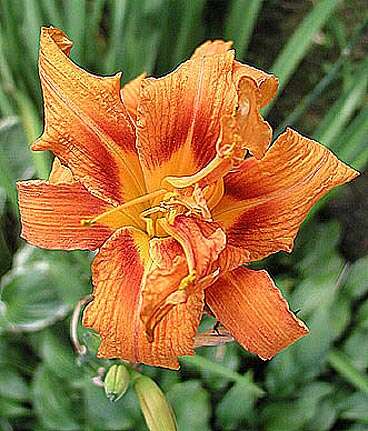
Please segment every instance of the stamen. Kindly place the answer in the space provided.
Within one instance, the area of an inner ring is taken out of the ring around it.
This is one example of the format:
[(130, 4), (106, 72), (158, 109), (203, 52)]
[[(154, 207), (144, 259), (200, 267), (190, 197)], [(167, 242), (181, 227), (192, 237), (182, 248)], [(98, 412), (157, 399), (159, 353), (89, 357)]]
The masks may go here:
[(122, 212), (126, 211), (126, 209), (139, 204), (155, 198), (163, 195), (167, 193), (167, 189), (161, 189), (156, 191), (155, 191), (136, 198), (121, 205), (103, 213), (99, 215), (92, 219), (82, 219), (80, 222), (82, 226), (90, 226), (100, 221), (117, 212)]

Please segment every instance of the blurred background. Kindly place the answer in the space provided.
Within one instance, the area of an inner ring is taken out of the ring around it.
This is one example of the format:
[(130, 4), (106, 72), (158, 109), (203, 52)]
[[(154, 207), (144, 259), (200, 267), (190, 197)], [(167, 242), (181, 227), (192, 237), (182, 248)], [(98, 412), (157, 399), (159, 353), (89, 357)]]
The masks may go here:
[[(63, 29), (74, 42), (72, 58), (87, 70), (101, 74), (112, 74), (122, 69), (124, 82), (145, 71), (155, 76), (165, 74), (187, 58), (198, 44), (206, 39), (223, 38), (233, 40), (238, 59), (277, 75), (281, 81), (278, 97), (264, 113), (277, 135), (287, 124), (324, 144), (344, 161), (363, 172), (368, 168), (368, 110), (367, 99), (368, 63), (368, 5), (366, 0), (86, 0), (0, 0), (0, 342), (0, 430), (97, 430), (146, 430), (137, 400), (132, 390), (114, 405), (106, 399), (103, 389), (91, 381), (114, 361), (95, 360), (98, 337), (80, 327), (80, 340), (89, 347), (88, 354), (80, 359), (73, 351), (69, 339), (70, 316), (79, 299), (91, 291), (89, 264), (93, 256), (85, 252), (46, 251), (30, 247), (18, 238), (20, 229), (15, 180), (48, 177), (51, 156), (47, 154), (30, 154), (29, 145), (42, 131), (42, 104), (37, 67), (40, 25), (52, 25)], [(143, 367), (143, 372), (159, 384), (174, 407), (180, 431), (232, 430), (281, 431), (368, 430), (368, 227), (367, 175), (332, 193), (314, 209), (302, 227), (293, 254), (280, 253), (258, 265), (268, 269), (298, 315), (308, 324), (312, 333), (267, 363), (249, 354), (233, 343), (223, 348), (202, 348), (196, 358), (184, 358), (179, 372)]]

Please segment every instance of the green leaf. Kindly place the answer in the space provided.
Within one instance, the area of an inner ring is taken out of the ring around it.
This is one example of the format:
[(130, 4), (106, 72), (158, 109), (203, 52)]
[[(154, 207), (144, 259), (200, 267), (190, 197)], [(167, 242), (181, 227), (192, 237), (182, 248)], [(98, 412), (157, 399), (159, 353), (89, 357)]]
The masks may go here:
[[(9, 328), (13, 330), (20, 330), (33, 331), (41, 329), (52, 324), (56, 321), (65, 317), (78, 300), (86, 294), (86, 281), (80, 274), (80, 266), (74, 265), (69, 257), (73, 256), (63, 252), (38, 250), (33, 247), (27, 246), (16, 254), (14, 268), (3, 278), (0, 284), (0, 291), (2, 303), (1, 315), (8, 323)], [(89, 276), (89, 270), (86, 275), (87, 280)]]
[(1, 290), (1, 294), (2, 308), (1, 312), (2, 316), (8, 323), (9, 329), (25, 331), (36, 331), (52, 324), (56, 321), (65, 317), (71, 308), (64, 303), (58, 294), (55, 288), (55, 283), (59, 282), (57, 274), (58, 268), (53, 266), (48, 261), (34, 263), (24, 268), (13, 270), (4, 277), (0, 286)]
[(0, 397), (7, 398), (14, 400), (21, 401), (25, 401), (29, 396), (29, 392), (28, 387), (23, 377), (17, 372), (13, 370), (9, 367), (3, 368), (3, 366), (0, 370)]
[(178, 424), (178, 429), (181, 431), (192, 431), (194, 430), (209, 431), (210, 427), (209, 423), (211, 412), (211, 407), (209, 395), (205, 389), (203, 389), (199, 381), (193, 380), (192, 380), (176, 384), (168, 391), (166, 395), (174, 410)]
[[(365, 61), (355, 73), (355, 78), (347, 90), (339, 98), (329, 110), (320, 123), (318, 128), (314, 134), (314, 138), (321, 142), (333, 150), (335, 147), (335, 141), (340, 133), (341, 133), (352, 117), (355, 111), (362, 101), (367, 89), (368, 61)], [(350, 145), (349, 141), (342, 144), (340, 142), (340, 152), (346, 145)]]
[(78, 379), (81, 375), (81, 371), (77, 364), (76, 358), (73, 353), (70, 343), (68, 346), (64, 344), (62, 334), (54, 335), (53, 331), (48, 329), (43, 331), (40, 335), (40, 355), (45, 365), (57, 376), (63, 379), (71, 380)]
[(75, 405), (73, 409), (72, 401), (63, 381), (59, 379), (50, 371), (43, 366), (40, 366), (35, 373), (32, 384), (33, 400), (35, 410), (39, 420), (44, 425), (46, 429), (62, 431), (74, 431), (81, 428), (74, 414), (78, 411)]
[[(230, 343), (230, 344), (222, 346), (219, 348), (205, 348), (201, 349), (200, 354), (201, 356), (206, 358), (213, 363), (217, 363), (221, 362), (221, 366), (225, 367), (229, 370), (234, 370), (232, 371), (237, 372), (240, 364), (240, 359), (238, 354), (239, 348), (236, 343)], [(217, 391), (223, 389), (231, 380), (223, 375), (218, 375), (213, 373), (212, 369), (202, 368), (201, 371), (201, 375), (204, 380), (209, 387), (213, 390)]]
[[(352, 331), (351, 335), (346, 339), (343, 345), (343, 350), (346, 355), (350, 357), (352, 365), (357, 369), (363, 373), (368, 367), (368, 344), (366, 341), (368, 336), (368, 332), (366, 328), (355, 327)], [(358, 320), (357, 324), (358, 326), (360, 322)]]
[(16, 401), (3, 398), (0, 397), (0, 410), (1, 414), (0, 419), (5, 418), (16, 418), (24, 416), (28, 416), (30, 414), (30, 410), (18, 402)]
[[(275, 62), (271, 68), (272, 72), (279, 78), (279, 95), (298, 66), (309, 50), (313, 42), (313, 39), (316, 34), (323, 26), (342, 1), (340, 0), (319, 0), (312, 8), (309, 14), (302, 21), (288, 41), (278, 56)], [(272, 103), (267, 106), (264, 112), (268, 112), (276, 99), (275, 97)]]
[(246, 51), (249, 44), (256, 21), (262, 6), (263, 0), (233, 0), (230, 4), (230, 10), (225, 23), (225, 39), (234, 41), (234, 46), (236, 49), (238, 58), (242, 59), (245, 58)]
[(360, 422), (368, 424), (368, 397), (367, 393), (358, 392), (353, 394), (349, 397), (345, 399), (343, 403), (340, 404), (340, 409), (342, 409), (341, 418), (349, 420), (354, 421)]
[(329, 353), (328, 358), (329, 363), (331, 367), (337, 371), (342, 377), (352, 385), (366, 394), (368, 394), (368, 377), (366, 374), (362, 373), (352, 364), (351, 359), (347, 355), (342, 352), (337, 350), (334, 350)]
[(225, 395), (219, 403), (216, 409), (216, 417), (222, 429), (230, 430), (238, 428), (243, 423), (249, 423), (251, 418), (254, 418), (255, 413), (254, 408), (255, 403), (260, 396), (256, 394), (248, 386), (241, 383), (235, 383), (226, 393)]
[(215, 361), (212, 361), (204, 357), (199, 355), (193, 356), (185, 356), (180, 358), (181, 363), (187, 367), (191, 367), (196, 368), (200, 370), (206, 370), (211, 373), (221, 376), (232, 381), (239, 382), (249, 386), (249, 388), (259, 395), (263, 395), (263, 390), (253, 383), (251, 381), (248, 375), (242, 375), (232, 370), (227, 368), (221, 364)]
[(333, 400), (326, 398), (319, 402), (318, 407), (316, 411), (314, 416), (308, 422), (305, 427), (305, 431), (328, 431), (332, 429), (335, 422), (338, 414), (336, 406)]
[(344, 284), (344, 289), (349, 295), (353, 299), (358, 299), (367, 293), (368, 289), (368, 256), (366, 256), (356, 261), (350, 266), (347, 278)]
[(333, 391), (333, 386), (324, 382), (314, 382), (306, 386), (300, 388), (297, 400), (293, 401), (277, 401), (266, 405), (262, 412), (262, 419), (264, 423), (264, 427), (265, 431), (281, 431), (279, 430), (298, 431), (305, 428), (304, 427), (318, 411), (319, 404), (321, 400)]
[(25, 135), (18, 118), (13, 116), (5, 118), (0, 121), (0, 168), (1, 172), (0, 179), (0, 185), (4, 190), (12, 205), (13, 209), (16, 215), (18, 210), (16, 186), (15, 185), (16, 180), (32, 175), (32, 162)]
[(136, 400), (126, 394), (123, 399), (115, 403), (111, 403), (105, 396), (104, 389), (93, 384), (90, 380), (86, 380), (83, 385), (85, 416), (90, 430), (104, 430), (109, 431), (135, 429), (136, 421), (131, 415), (131, 407), (137, 411), (138, 406)]

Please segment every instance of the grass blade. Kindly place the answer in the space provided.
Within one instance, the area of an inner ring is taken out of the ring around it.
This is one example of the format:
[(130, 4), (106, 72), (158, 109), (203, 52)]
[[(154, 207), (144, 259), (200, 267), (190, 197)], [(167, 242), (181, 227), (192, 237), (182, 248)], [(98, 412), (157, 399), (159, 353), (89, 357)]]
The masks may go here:
[(347, 91), (342, 94), (325, 116), (319, 126), (314, 135), (315, 138), (330, 148), (334, 149), (335, 146), (333, 142), (335, 139), (344, 128), (361, 102), (363, 97), (366, 93), (368, 72), (368, 59), (366, 59), (355, 74), (355, 79), (351, 83)]
[[(309, 94), (307, 94), (297, 106), (291, 114), (287, 116), (283, 122), (279, 125), (275, 135), (278, 136), (287, 125), (293, 126), (298, 120), (334, 80), (338, 75), (345, 63), (350, 63), (348, 60), (353, 49), (358, 42), (360, 42), (368, 27), (368, 20), (364, 20), (366, 21), (356, 30), (348, 43), (342, 48), (340, 56), (324, 77)], [(345, 79), (344, 81), (344, 87), (345, 91), (349, 89), (345, 87)]]
[(109, 46), (104, 65), (104, 72), (110, 74), (117, 69), (117, 65), (119, 56), (121, 54), (123, 37), (124, 22), (127, 10), (127, 0), (115, 0), (112, 2), (111, 15), (112, 20), (110, 26), (111, 29), (110, 34)]
[(65, 5), (66, 17), (66, 29), (68, 36), (73, 42), (77, 49), (73, 50), (71, 55), (74, 60), (82, 65), (84, 63), (85, 49), (85, 32), (87, 24), (86, 19), (86, 0), (67, 0)]
[(237, 57), (241, 59), (245, 58), (247, 48), (249, 44), (257, 18), (262, 6), (263, 0), (232, 0), (230, 10), (225, 25), (225, 39), (234, 41), (234, 45), (237, 51)]
[[(343, 0), (319, 0), (315, 5), (296, 30), (278, 56), (270, 70), (279, 78), (279, 95), (302, 60), (305, 56), (312, 44), (314, 35), (323, 27), (327, 20)], [(265, 108), (264, 113), (268, 113), (276, 99), (275, 97), (272, 102)]]
[(185, 9), (182, 10), (180, 15), (182, 18), (180, 22), (180, 30), (176, 41), (176, 45), (172, 59), (172, 65), (176, 65), (182, 61), (190, 55), (192, 47), (194, 44), (193, 36), (195, 33), (195, 29), (201, 25), (201, 19), (206, 0), (199, 0), (195, 2), (182, 2), (181, 7)]

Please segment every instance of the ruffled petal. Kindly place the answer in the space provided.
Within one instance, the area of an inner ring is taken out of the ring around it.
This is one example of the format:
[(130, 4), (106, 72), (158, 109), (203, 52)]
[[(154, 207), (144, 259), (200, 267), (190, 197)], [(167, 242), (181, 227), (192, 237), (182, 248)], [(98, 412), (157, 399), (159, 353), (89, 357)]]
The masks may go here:
[(148, 273), (142, 296), (142, 311), (141, 316), (146, 328), (147, 335), (152, 339), (155, 328), (168, 312), (180, 304), (184, 304), (202, 297), (204, 289), (218, 277), (219, 272), (216, 266), (216, 262), (226, 243), (226, 236), (218, 224), (201, 220), (193, 217), (178, 215), (171, 224), (165, 223), (164, 228), (171, 237), (164, 240), (151, 240), (150, 254), (154, 264)]
[[(133, 228), (124, 228), (117, 231), (101, 248), (92, 265), (94, 290), (93, 295), (94, 299), (87, 307), (84, 313), (84, 325), (97, 331), (102, 336), (102, 342), (97, 356), (107, 358), (121, 358), (132, 362), (177, 369), (179, 365), (177, 357), (181, 355), (188, 355), (193, 354), (194, 337), (200, 320), (203, 306), (203, 292), (191, 296), (186, 303), (179, 304), (170, 310), (155, 328), (153, 340), (148, 339), (141, 317), (142, 305), (142, 291), (146, 283), (147, 275), (156, 263), (151, 258), (149, 252), (149, 239), (145, 234)], [(177, 254), (177, 244), (170, 239), (160, 240), (161, 268), (169, 274), (173, 256)]]
[[(111, 235), (111, 229), (106, 226), (82, 227), (80, 222), (82, 218), (89, 218), (91, 214), (105, 211), (108, 206), (105, 202), (93, 196), (80, 184), (71, 180), (67, 173), (61, 174), (62, 168), (58, 172), (54, 172), (54, 178), (50, 178), (58, 183), (54, 184), (44, 181), (25, 181), (17, 183), (22, 230), (21, 236), (30, 243), (36, 246), (51, 249), (62, 249), (66, 250), (79, 249), (95, 250)], [(61, 183), (61, 175), (66, 175), (69, 182)]]
[(219, 54), (225, 53), (231, 49), (233, 44), (231, 40), (226, 42), (222, 40), (208, 40), (202, 44), (197, 48), (195, 50), (191, 57), (191, 59), (200, 58), (205, 56), (209, 56)]
[(165, 229), (172, 237), (176, 239), (183, 249), (188, 263), (189, 273), (195, 273), (197, 278), (200, 279), (205, 276), (209, 275), (213, 268), (213, 264), (217, 261), (219, 255), (224, 249), (226, 245), (226, 234), (218, 223), (211, 221), (206, 221), (193, 216), (182, 215), (178, 215), (170, 224), (166, 224)]
[(276, 95), (278, 87), (278, 79), (273, 75), (245, 64), (235, 61), (234, 64), (234, 79), (236, 83), (240, 81), (243, 77), (251, 78), (256, 84), (259, 91), (259, 101), (260, 107), (266, 106), (273, 98)]
[[(236, 117), (236, 127), (233, 133), (239, 134), (239, 147), (247, 150), (258, 159), (264, 156), (271, 142), (272, 136), (272, 130), (268, 122), (263, 119), (260, 113), (261, 106), (260, 101), (260, 92), (254, 79), (244, 76), (240, 80), (237, 84), (239, 102), (238, 103), (238, 110), (240, 111)], [(228, 141), (234, 141), (230, 136), (224, 138)]]
[(137, 117), (137, 113), (139, 98), (140, 88), (143, 80), (146, 76), (145, 72), (131, 81), (124, 85), (121, 91), (123, 101), (133, 121), (136, 121)]
[(229, 173), (225, 178), (225, 193), (223, 198), (213, 211), (213, 217), (225, 227), (228, 244), (234, 259), (240, 258), (237, 264), (262, 259), (271, 254), (282, 250), (291, 252), (295, 237), (302, 222), (313, 205), (324, 195), (333, 188), (349, 181), (356, 177), (358, 173), (340, 161), (328, 150), (316, 142), (306, 138), (289, 128), (276, 141), (263, 159), (259, 160), (252, 158), (245, 160), (237, 172)]
[[(268, 104), (277, 93), (278, 85), (278, 79), (273, 75), (238, 61), (234, 61), (233, 72), (233, 78), (236, 84), (244, 77), (252, 79), (256, 84), (260, 95), (259, 99), (261, 108)], [(195, 58), (225, 53), (231, 49), (233, 44), (232, 41), (215, 40), (213, 41), (206, 41), (195, 50), (191, 58)]]
[(220, 120), (223, 115), (232, 115), (236, 107), (237, 97), (235, 87), (231, 80), (232, 74), (233, 52), (195, 58), (184, 63), (175, 71), (160, 79), (144, 79), (141, 89), (137, 123), (138, 129), (138, 148), (146, 182), (150, 190), (160, 189), (161, 180), (165, 177), (171, 175), (191, 175), (199, 170), (216, 156), (216, 144), (220, 131)]
[(61, 30), (50, 28), (42, 28), (41, 35), (39, 65), (45, 112), (45, 130), (40, 139), (33, 144), (33, 150), (51, 150), (72, 172), (75, 179), (80, 181), (91, 193), (113, 204), (121, 203), (143, 194), (145, 190), (142, 174), (135, 146), (135, 131), (126, 109), (120, 98), (120, 76), (101, 78), (84, 71), (68, 58), (72, 44)]
[(308, 333), (308, 330), (304, 323), (291, 312), (286, 301), (269, 276), (266, 271), (254, 271), (241, 267), (220, 277), (218, 281), (206, 290), (206, 302), (216, 317), (242, 346), (249, 351), (258, 355), (263, 359), (270, 359), (277, 353)]

